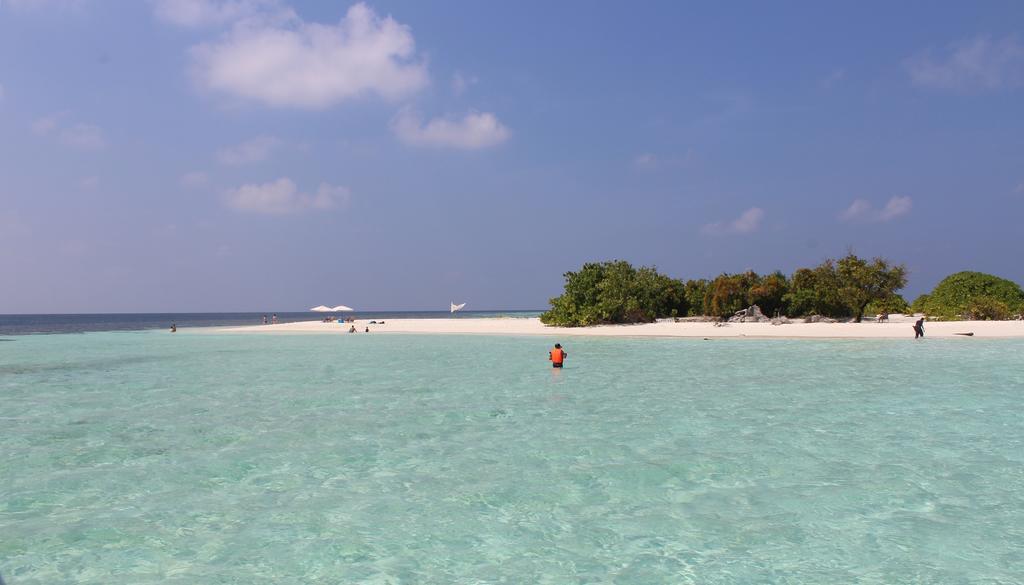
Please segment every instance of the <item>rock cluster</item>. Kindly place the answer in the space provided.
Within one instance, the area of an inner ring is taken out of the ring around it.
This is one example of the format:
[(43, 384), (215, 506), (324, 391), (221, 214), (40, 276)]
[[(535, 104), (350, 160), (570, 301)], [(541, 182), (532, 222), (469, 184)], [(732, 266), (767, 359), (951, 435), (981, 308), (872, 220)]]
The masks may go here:
[(729, 318), (729, 322), (747, 323), (748, 322), (772, 322), (771, 318), (766, 316), (757, 305), (753, 305), (748, 308), (736, 312), (733, 317)]
[(835, 323), (838, 321), (835, 319), (818, 315), (811, 315), (805, 319), (805, 323)]

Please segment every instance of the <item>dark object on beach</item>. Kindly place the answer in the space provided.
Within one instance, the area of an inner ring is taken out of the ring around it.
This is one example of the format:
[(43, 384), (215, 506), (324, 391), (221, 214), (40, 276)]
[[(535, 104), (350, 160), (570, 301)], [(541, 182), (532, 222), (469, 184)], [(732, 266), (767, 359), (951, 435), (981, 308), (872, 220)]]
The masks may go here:
[(177, 325), (172, 323), (170, 331), (171, 333), (175, 333), (177, 331), (176, 326)]
[(972, 332), (965, 332), (963, 333), (955, 333), (955, 335), (966, 336), (974, 336), (974, 333)]
[(923, 317), (917, 320), (913, 326), (913, 329), (915, 333), (915, 339), (924, 337), (924, 326), (923, 328), (924, 321)]

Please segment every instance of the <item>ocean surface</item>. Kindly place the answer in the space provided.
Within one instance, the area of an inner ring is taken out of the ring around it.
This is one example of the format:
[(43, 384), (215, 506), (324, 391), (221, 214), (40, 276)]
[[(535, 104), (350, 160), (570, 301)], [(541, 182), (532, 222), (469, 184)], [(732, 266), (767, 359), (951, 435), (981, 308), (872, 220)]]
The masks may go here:
[[(96, 332), (103, 331), (123, 331), (157, 329), (169, 329), (173, 323), (179, 328), (200, 327), (257, 325), (262, 324), (264, 315), (270, 320), (275, 313), (271, 311), (263, 313), (153, 313), (93, 314), (38, 314), (0, 315), (0, 336), (11, 335)], [(318, 320), (328, 316), (375, 320), (404, 318), (409, 319), (504, 317), (536, 317), (542, 311), (461, 311), (454, 315), (447, 311), (360, 311), (341, 313), (292, 312), (277, 312), (278, 323)]]
[(866, 584), (1010, 584), (1024, 581), (1024, 344), (1019, 340), (688, 340), (578, 338), (566, 341), (567, 368), (554, 372), (545, 361), (551, 338), (390, 335), (284, 336), (140, 331), (16, 336), (0, 344), (0, 570), (8, 585), (97, 584), (519, 583)]

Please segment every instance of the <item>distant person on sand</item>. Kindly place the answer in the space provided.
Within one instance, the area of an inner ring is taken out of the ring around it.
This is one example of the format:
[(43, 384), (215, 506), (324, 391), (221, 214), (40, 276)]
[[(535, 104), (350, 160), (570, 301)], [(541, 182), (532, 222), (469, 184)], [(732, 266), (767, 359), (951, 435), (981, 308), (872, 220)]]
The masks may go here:
[(263, 325), (269, 324), (268, 323), (268, 319), (267, 315), (264, 314), (262, 318)]
[(915, 339), (922, 338), (924, 337), (924, 323), (925, 319), (923, 317), (916, 321), (913, 327), (915, 334)]
[(172, 323), (171, 327), (170, 332), (175, 333), (176, 331), (176, 324)]
[(277, 324), (278, 320), (277, 316), (278, 315), (274, 314), (272, 316), (272, 324)]
[(365, 333), (369, 333), (370, 331), (368, 327), (368, 325), (365, 329)]
[(356, 330), (353, 324), (348, 331), (350, 333), (355, 333), (356, 331)]
[(549, 353), (549, 359), (552, 363), (552, 368), (563, 368), (564, 359), (567, 357), (567, 353), (562, 348), (560, 344), (556, 343), (553, 349)]

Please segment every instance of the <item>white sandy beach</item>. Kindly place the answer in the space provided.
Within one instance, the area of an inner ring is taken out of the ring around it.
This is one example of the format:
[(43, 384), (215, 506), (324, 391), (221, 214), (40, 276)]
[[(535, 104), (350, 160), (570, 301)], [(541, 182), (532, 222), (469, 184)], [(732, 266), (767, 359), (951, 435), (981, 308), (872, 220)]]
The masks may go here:
[[(358, 334), (363, 334), (367, 326), (372, 334), (462, 334), (576, 336), (711, 338), (913, 338), (913, 317), (893, 315), (888, 323), (865, 322), (861, 323), (794, 323), (775, 325), (768, 323), (729, 323), (719, 326), (709, 322), (676, 322), (665, 320), (650, 324), (628, 325), (613, 325), (573, 328), (544, 326), (537, 318), (482, 318), (462, 317), (446, 319), (385, 319), (385, 324), (369, 324), (369, 319), (354, 322)], [(1001, 338), (1024, 337), (1024, 321), (958, 321), (954, 322), (925, 322), (926, 338), (948, 338), (965, 337), (957, 334), (974, 333), (973, 338)], [(334, 322), (306, 321), (285, 324), (216, 328), (216, 332), (285, 334), (347, 334), (351, 324), (341, 324)]]

